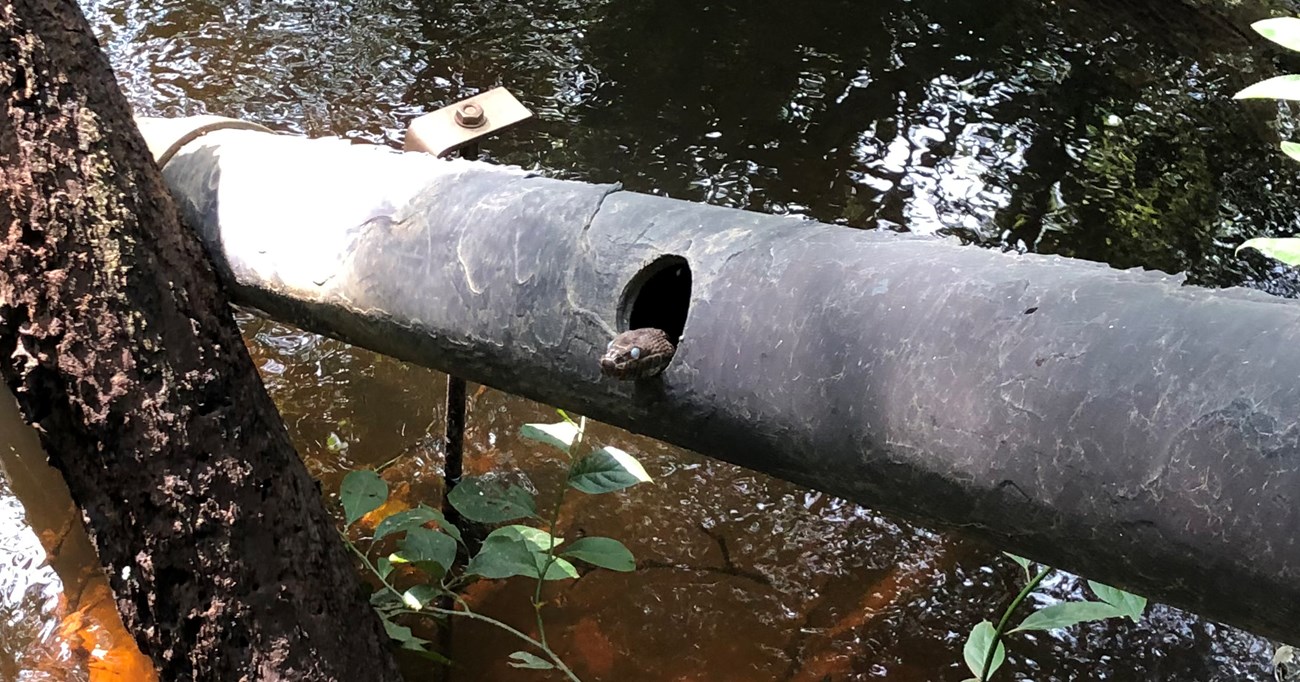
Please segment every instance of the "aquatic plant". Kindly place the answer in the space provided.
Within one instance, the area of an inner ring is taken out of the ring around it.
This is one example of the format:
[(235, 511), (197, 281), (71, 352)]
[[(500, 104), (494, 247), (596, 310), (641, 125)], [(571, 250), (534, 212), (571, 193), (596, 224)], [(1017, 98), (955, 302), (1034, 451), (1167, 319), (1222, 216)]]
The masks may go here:
[(1042, 565), (1036, 574), (1031, 574), (1031, 562), (1025, 558), (1010, 554), (1006, 554), (1022, 568), (1027, 583), (1008, 605), (996, 626), (986, 619), (974, 626), (969, 634), (963, 650), (964, 660), (974, 676), (963, 682), (984, 682), (998, 670), (1006, 659), (1006, 650), (1002, 639), (1007, 635), (1019, 632), (1067, 628), (1080, 623), (1126, 617), (1139, 623), (1148, 602), (1145, 598), (1093, 581), (1088, 581), (1088, 585), (1100, 601), (1066, 601), (1042, 608), (1029, 615), (1017, 627), (1007, 630), (1012, 614), (1054, 569)]
[[(544, 582), (578, 578), (575, 560), (609, 570), (627, 572), (635, 569), (634, 557), (621, 542), (611, 538), (587, 536), (570, 542), (553, 534), (565, 494), (571, 489), (590, 494), (614, 492), (651, 479), (634, 456), (609, 445), (583, 453), (586, 417), (574, 420), (560, 410), (563, 421), (551, 424), (526, 424), (520, 429), (523, 437), (559, 449), (569, 457), (566, 480), (556, 490), (548, 518), (541, 517), (534, 495), (522, 487), (483, 477), (467, 477), (452, 489), (447, 500), (467, 522), (495, 525), (524, 519), (543, 523), (542, 528), (516, 523), (492, 529), (465, 566), (456, 564), (458, 548), (472, 551), (463, 534), (441, 511), (422, 505), (386, 516), (376, 524), (368, 550), (364, 552), (343, 532), (344, 541), (381, 586), (370, 598), (390, 637), (403, 648), (444, 664), (449, 662), (409, 628), (394, 621), (398, 616), (427, 616), (441, 619), (466, 618), (494, 625), (528, 644), (535, 651), (520, 650), (509, 655), (511, 667), (558, 671), (574, 682), (579, 679), (549, 646), (542, 615)], [(495, 619), (473, 611), (459, 591), (478, 579), (506, 579), (514, 576), (536, 580), (532, 602), (536, 615), (536, 638)], [(339, 491), (347, 528), (386, 503), (389, 486), (375, 471), (353, 471), (346, 476)], [(371, 554), (380, 541), (391, 536), (399, 537), (397, 551), (372, 561)], [(395, 572), (408, 566), (427, 580), (411, 584), (410, 571)]]

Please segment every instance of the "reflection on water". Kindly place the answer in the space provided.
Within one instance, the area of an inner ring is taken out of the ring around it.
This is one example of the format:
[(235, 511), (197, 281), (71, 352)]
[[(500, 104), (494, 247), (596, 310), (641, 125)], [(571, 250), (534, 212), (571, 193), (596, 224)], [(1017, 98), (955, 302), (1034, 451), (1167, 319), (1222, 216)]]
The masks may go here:
[[(23, 671), (55, 671), (72, 663), (70, 654), (58, 639), (55, 630), (62, 584), (45, 561), (45, 550), (33, 532), (27, 525), (22, 506), (14, 496), (5, 477), (0, 475), (0, 611), (0, 680), (17, 680)], [(85, 679), (83, 675), (66, 680)]]
[[(1225, 95), (1272, 72), (1268, 55), (1231, 20), (1169, 4), (938, 0), (709, 1), (489, 0), (474, 2), (387, 0), (233, 0), (84, 0), (84, 5), (131, 101), (143, 115), (227, 114), (293, 132), (399, 145), (405, 123), (418, 114), (504, 83), (539, 115), (533, 123), (485, 145), (484, 156), (570, 178), (622, 182), (630, 189), (859, 227), (944, 234), (994, 248), (1047, 252), (1186, 273), (1196, 282), (1252, 285), (1290, 294), (1294, 276), (1230, 254), (1245, 235), (1292, 233), (1298, 188), (1276, 146), (1275, 108), (1231, 103)], [(561, 534), (602, 534), (624, 539), (640, 560), (636, 574), (593, 572), (547, 593), (555, 644), (586, 680), (962, 680), (961, 644), (971, 625), (994, 614), (1019, 588), (1015, 567), (994, 553), (816, 493), (609, 428), (596, 426), (593, 436), (638, 455), (657, 481), (615, 496), (573, 497), (563, 511)], [(346, 471), (398, 459), (387, 472), (401, 500), (436, 502), (439, 490), (442, 376), (242, 314), (255, 359), (313, 473), (333, 492)], [(1141, 626), (1105, 623), (1015, 639), (1006, 679), (1267, 680), (1268, 642), (1158, 606)], [(68, 668), (78, 647), (60, 633), (59, 581), (41, 562), (8, 488), (0, 488), (0, 601), (0, 679), (85, 679), (95, 668)], [(541, 489), (556, 484), (564, 473), (560, 460), (517, 439), (520, 423), (554, 419), (548, 407), (472, 387), (466, 469), (522, 471)], [(454, 632), (455, 680), (535, 680), (538, 674), (504, 666), (516, 643), (470, 623)], [(467, 597), (494, 616), (531, 629), (524, 586), (480, 584)], [(1081, 594), (1078, 580), (1064, 576), (1049, 586), (1052, 600)], [(85, 557), (66, 560), (93, 574)], [(412, 664), (409, 679), (430, 679)]]
[(19, 680), (113, 682), (153, 682), (153, 663), (142, 656), (121, 624), (112, 595), (60, 475), (46, 463), (34, 431), (20, 421), (16, 403), (8, 390), (0, 387), (0, 616), (0, 682)]
[[(992, 551), (921, 529), (846, 502), (600, 424), (591, 427), (591, 442), (616, 444), (638, 457), (656, 481), (615, 495), (570, 495), (563, 506), (558, 535), (603, 535), (622, 539), (639, 559), (636, 573), (590, 572), (574, 583), (556, 584), (546, 591), (548, 636), (584, 680), (933, 680), (966, 679), (959, 652), (966, 632), (977, 621), (993, 617), (1018, 589), (1018, 568)], [(435, 434), (441, 431), (440, 414), (427, 423), (435, 397), (383, 404), (379, 412), (363, 406), (405, 387), (440, 396), (443, 375), (412, 367), (404, 374), (383, 369), (390, 360), (256, 318), (243, 321), (257, 362), (312, 368), (320, 357), (349, 356), (354, 367), (375, 367), (373, 372), (350, 384), (271, 381), (273, 391), (295, 426), (295, 438), (318, 471), (338, 459), (317, 445), (332, 428), (327, 420), (311, 425), (295, 415), (350, 413), (370, 431), (350, 436), (350, 466), (375, 466), (404, 451), (414, 460), (399, 460), (387, 477), (403, 482), (396, 495), (408, 501), (436, 503), (440, 484)], [(1141, 625), (1104, 623), (1016, 640), (1006, 673), (1035, 679), (1184, 680), (1268, 680), (1269, 642), (1158, 605)], [(467, 473), (522, 472), (539, 491), (562, 483), (566, 467), (560, 455), (517, 437), (521, 423), (556, 419), (552, 409), (503, 393), (471, 386)], [(504, 661), (518, 643), (479, 623), (456, 623), (451, 654), (459, 663), (452, 680), (535, 680), (537, 673), (510, 669)], [(466, 596), (477, 609), (532, 632), (529, 583), (477, 584)], [(1048, 583), (1050, 600), (1083, 596), (1080, 581), (1066, 575)], [(431, 679), (421, 666), (408, 668), (409, 679)]]
[(135, 106), (145, 114), (221, 113), (300, 133), (338, 135), (398, 145), (406, 123), (418, 114), (504, 83), (539, 115), (532, 123), (484, 146), (486, 158), (543, 169), (558, 176), (625, 184), (629, 189), (856, 226), (948, 234), (997, 248), (1058, 253), (1111, 263), (1189, 273), (1193, 281), (1294, 290), (1264, 259), (1239, 260), (1230, 250), (1248, 236), (1291, 233), (1299, 189), (1288, 160), (1276, 151), (1276, 105), (1230, 101), (1232, 92), (1273, 72), (1265, 41), (1242, 34), (1250, 8), (1231, 19), (1163, 4), (1009, 1), (992, 5), (961, 0), (858, 2), (854, 0), (645, 1), (561, 0), (409, 3), (403, 0), (237, 3), (122, 0), (86, 0), (85, 5)]

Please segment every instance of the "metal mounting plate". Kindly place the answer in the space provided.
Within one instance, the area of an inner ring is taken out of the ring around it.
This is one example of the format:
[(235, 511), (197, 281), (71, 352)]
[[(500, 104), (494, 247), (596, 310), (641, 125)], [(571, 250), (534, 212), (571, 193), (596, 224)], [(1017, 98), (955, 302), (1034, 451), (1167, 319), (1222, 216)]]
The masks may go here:
[[(404, 149), (408, 151), (423, 151), (441, 157), (531, 117), (532, 113), (507, 90), (503, 87), (499, 87), (419, 117), (412, 121), (405, 136)], [(474, 123), (476, 118), (482, 119), (471, 127), (466, 123)]]

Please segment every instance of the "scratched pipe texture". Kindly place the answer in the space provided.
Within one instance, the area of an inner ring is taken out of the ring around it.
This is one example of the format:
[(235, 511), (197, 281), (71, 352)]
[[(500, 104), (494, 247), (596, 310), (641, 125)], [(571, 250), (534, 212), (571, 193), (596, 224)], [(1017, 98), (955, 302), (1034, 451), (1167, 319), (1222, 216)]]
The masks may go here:
[[(1294, 641), (1300, 636), (1300, 446), (1300, 306), (1256, 292), (1185, 287), (1176, 278), (1049, 256), (1003, 254), (933, 239), (857, 230), (618, 191), (616, 187), (554, 180), (511, 169), (352, 145), (234, 130), (213, 133), (183, 148), (164, 170), (173, 191), (242, 301), (304, 328), (570, 410), (879, 509), (981, 538), (1020, 554), (1272, 637)], [(613, 332), (627, 324), (619, 302), (638, 273), (664, 254), (684, 257), (694, 278), (685, 330), (676, 358), (659, 379), (633, 383), (602, 379), (595, 361)]]

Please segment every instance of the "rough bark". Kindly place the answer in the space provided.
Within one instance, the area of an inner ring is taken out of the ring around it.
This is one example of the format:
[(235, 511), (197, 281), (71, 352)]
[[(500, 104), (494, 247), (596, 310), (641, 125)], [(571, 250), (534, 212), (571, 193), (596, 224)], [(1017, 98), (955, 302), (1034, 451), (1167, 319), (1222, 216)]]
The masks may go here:
[(26, 419), (37, 427), (53, 463), (63, 472), (109, 575), (124, 620), (165, 680), (388, 680), (398, 678), (379, 623), (362, 596), (356, 576), (319, 497), (253, 367), (220, 289), (195, 237), (178, 227), (176, 215), (107, 63), (74, 0), (16, 0), (0, 5), (0, 375), (14, 391)]

